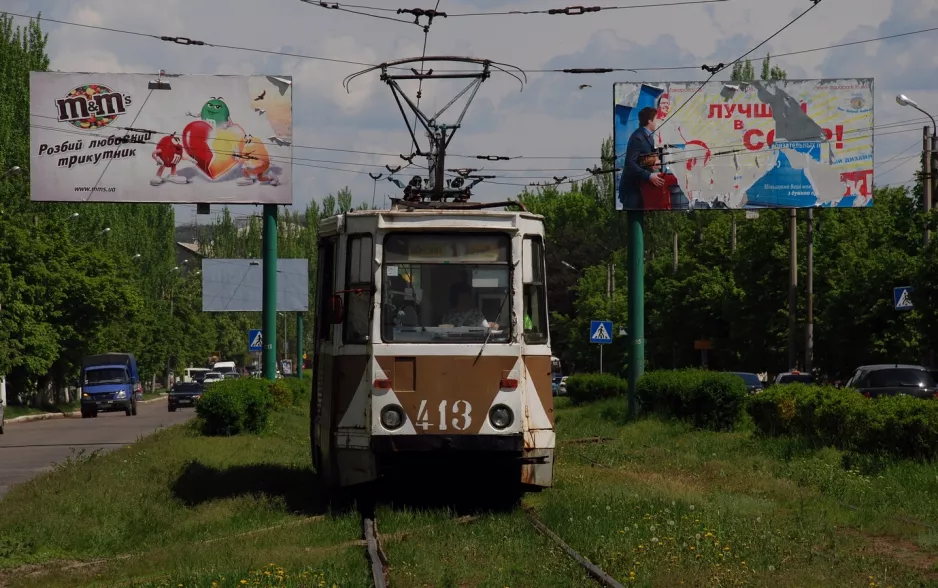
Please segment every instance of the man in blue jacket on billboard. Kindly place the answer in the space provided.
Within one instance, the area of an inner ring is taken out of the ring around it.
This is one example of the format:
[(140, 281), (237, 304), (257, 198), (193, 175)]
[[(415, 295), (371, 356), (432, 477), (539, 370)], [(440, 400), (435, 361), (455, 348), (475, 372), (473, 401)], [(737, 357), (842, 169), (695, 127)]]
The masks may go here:
[(627, 147), (624, 166), (621, 176), (619, 191), (619, 197), (625, 210), (640, 210), (644, 209), (640, 188), (640, 182), (649, 181), (656, 186), (660, 187), (665, 184), (665, 180), (660, 173), (654, 173), (642, 167), (639, 161), (643, 156), (653, 153), (655, 149), (654, 134), (656, 123), (657, 109), (649, 106), (640, 110), (638, 114), (639, 128), (630, 136)]

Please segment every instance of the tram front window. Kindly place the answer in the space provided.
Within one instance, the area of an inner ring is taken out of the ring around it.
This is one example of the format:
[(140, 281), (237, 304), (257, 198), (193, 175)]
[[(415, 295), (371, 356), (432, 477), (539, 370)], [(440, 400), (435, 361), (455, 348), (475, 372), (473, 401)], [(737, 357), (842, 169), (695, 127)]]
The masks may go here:
[(455, 234), (438, 235), (397, 233), (387, 237), (384, 248), (382, 318), (383, 340), (390, 342), (433, 342), (442, 343), (477, 342), (506, 343), (511, 337), (509, 237), (499, 234)]

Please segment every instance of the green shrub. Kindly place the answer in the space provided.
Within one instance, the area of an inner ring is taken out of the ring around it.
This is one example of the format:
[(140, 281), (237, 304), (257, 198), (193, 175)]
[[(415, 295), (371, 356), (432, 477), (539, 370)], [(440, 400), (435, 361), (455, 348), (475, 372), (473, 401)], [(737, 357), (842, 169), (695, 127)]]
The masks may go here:
[(643, 411), (649, 412), (690, 422), (696, 427), (713, 430), (728, 430), (733, 428), (739, 420), (748, 395), (745, 383), (737, 376), (731, 374), (692, 369), (688, 370), (660, 371), (649, 372), (640, 379), (635, 392)]
[(213, 384), (203, 393), (196, 404), (196, 412), (201, 421), (201, 427), (204, 434), (209, 435), (231, 435), (239, 433), (243, 427), (244, 415), (244, 403), (241, 395), (232, 392), (232, 386), (226, 386), (227, 382), (222, 381)]
[(203, 433), (207, 435), (233, 435), (245, 431), (255, 433), (259, 432), (265, 428), (274, 404), (274, 398), (270, 391), (268, 381), (250, 378), (239, 378), (212, 383), (202, 395), (196, 406), (196, 411), (200, 420)]
[(270, 382), (269, 389), (274, 401), (274, 406), (279, 409), (285, 408), (293, 405), (294, 394), (291, 386), (283, 379), (280, 379)]
[(253, 385), (244, 387), (241, 392), (244, 402), (244, 429), (253, 433), (259, 433), (265, 429), (269, 421), (269, 417), (275, 405), (275, 400), (267, 383), (262, 381), (264, 385), (260, 386)]
[(589, 373), (569, 376), (567, 380), (567, 393), (572, 403), (577, 405), (612, 397), (623, 396), (627, 394), (627, 381), (609, 374), (601, 374)]
[(901, 395), (871, 399), (865, 398), (855, 390), (800, 384), (774, 386), (752, 399), (747, 409), (760, 433), (767, 436), (801, 436), (817, 444), (864, 454), (883, 454), (901, 458), (932, 459), (938, 457), (938, 402)]
[(285, 383), (290, 389), (292, 393), (292, 402), (294, 406), (302, 406), (308, 403), (310, 398), (312, 386), (312, 378), (309, 370), (305, 370), (303, 378), (284, 378), (280, 381)]

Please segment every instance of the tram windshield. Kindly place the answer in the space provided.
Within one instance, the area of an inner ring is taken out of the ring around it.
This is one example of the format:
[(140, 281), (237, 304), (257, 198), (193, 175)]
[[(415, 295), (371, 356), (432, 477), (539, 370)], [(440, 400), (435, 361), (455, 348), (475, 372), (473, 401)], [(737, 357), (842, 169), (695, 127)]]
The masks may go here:
[(384, 244), (383, 269), (382, 332), (384, 341), (406, 343), (434, 342), (443, 343), (478, 342), (507, 343), (511, 336), (510, 290), (511, 274), (509, 236), (502, 234), (458, 234), (396, 233), (388, 236)]

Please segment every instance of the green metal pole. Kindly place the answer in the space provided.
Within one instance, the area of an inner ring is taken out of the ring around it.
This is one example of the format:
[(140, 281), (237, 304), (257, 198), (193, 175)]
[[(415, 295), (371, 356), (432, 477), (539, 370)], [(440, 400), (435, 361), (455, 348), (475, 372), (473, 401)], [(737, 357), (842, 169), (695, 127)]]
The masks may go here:
[(277, 226), (278, 214), (277, 205), (266, 203), (263, 207), (263, 266), (262, 317), (263, 339), (262, 364), (263, 375), (265, 379), (272, 380), (276, 379), (276, 358), (277, 296)]
[(298, 378), (302, 379), (303, 375), (303, 357), (304, 353), (303, 342), (303, 313), (299, 312), (297, 314), (297, 325), (296, 329), (297, 333), (297, 341), (296, 345), (297, 351), (297, 369), (296, 371)]
[(643, 267), (644, 249), (644, 211), (636, 210), (627, 212), (628, 232), (628, 309), (629, 358), (628, 373), (628, 414), (633, 417), (637, 415), (636, 396), (637, 384), (644, 371), (645, 350), (644, 345), (644, 271)]

